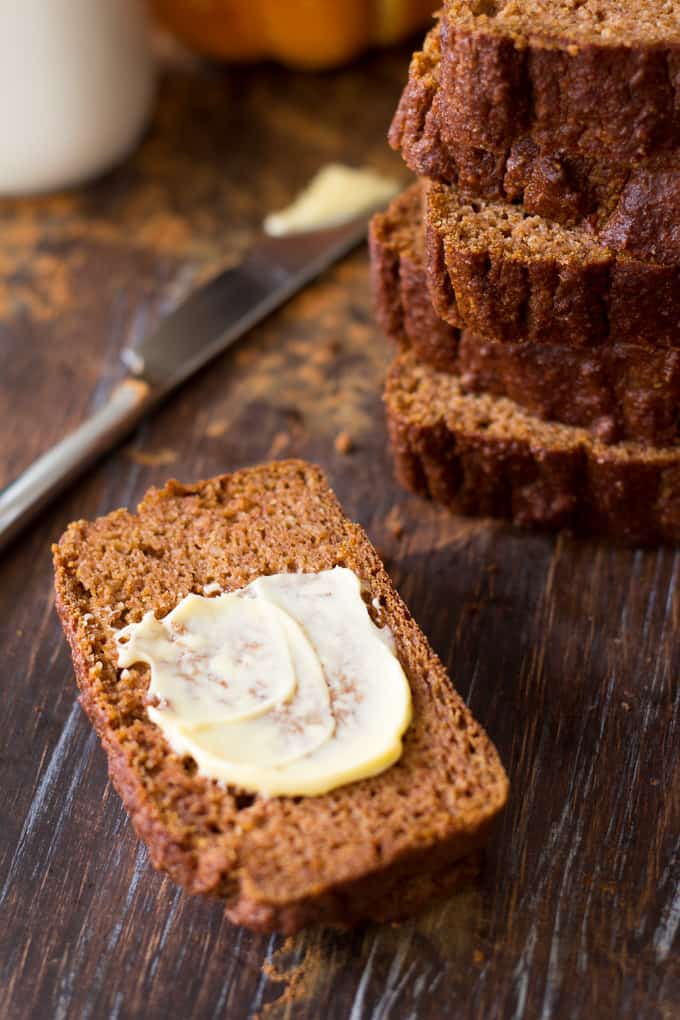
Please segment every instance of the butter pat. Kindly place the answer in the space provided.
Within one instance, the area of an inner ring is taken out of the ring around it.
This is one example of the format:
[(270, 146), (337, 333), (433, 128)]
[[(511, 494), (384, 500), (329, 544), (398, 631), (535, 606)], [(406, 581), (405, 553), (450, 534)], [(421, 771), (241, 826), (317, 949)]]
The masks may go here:
[(152, 612), (117, 634), (120, 668), (144, 661), (151, 667), (148, 714), (178, 754), (193, 756), (202, 775), (264, 795), (317, 795), (385, 770), (401, 756), (403, 734), (411, 720), (411, 698), (407, 679), (396, 656), (392, 632), (373, 623), (362, 597), (360, 580), (352, 571), (341, 567), (314, 574), (279, 574), (259, 578), (243, 589), (211, 598), (190, 594), (166, 617), (158, 621)]
[(400, 184), (369, 169), (357, 169), (338, 164), (329, 164), (318, 172), (307, 186), (287, 209), (270, 215), (264, 220), (264, 231), (273, 237), (335, 226), (385, 206), (400, 190)]
[(149, 612), (139, 624), (118, 633), (119, 664), (125, 667), (142, 660), (152, 666), (149, 696), (162, 705), (165, 716), (191, 730), (212, 722), (234, 722), (258, 715), (289, 699), (295, 691), (296, 680), (287, 637), (277, 609), (265, 602), (235, 597), (207, 598), (190, 594), (160, 622)]

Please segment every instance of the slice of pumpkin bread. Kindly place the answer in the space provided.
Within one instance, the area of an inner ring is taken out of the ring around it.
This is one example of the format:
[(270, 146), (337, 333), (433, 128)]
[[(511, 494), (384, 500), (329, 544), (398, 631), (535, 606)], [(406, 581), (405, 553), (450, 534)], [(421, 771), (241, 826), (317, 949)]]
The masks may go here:
[[(223, 897), (229, 918), (256, 930), (293, 932), (311, 923), (351, 924), (360, 920), (398, 916), (456, 884), (474, 865), (474, 856), (507, 796), (507, 779), (494, 748), (455, 691), (440, 662), (393, 587), (381, 561), (362, 529), (346, 518), (320, 470), (297, 460), (256, 467), (189, 486), (173, 482), (146, 495), (135, 514), (120, 509), (97, 521), (72, 523), (54, 550), (57, 609), (72, 651), (81, 703), (96, 728), (108, 756), (110, 776), (155, 864), (191, 892)], [(284, 572), (317, 572), (339, 566), (351, 568), (363, 582), (365, 600), (377, 623), (391, 628), (399, 659), (410, 684), (413, 715), (398, 762), (378, 775), (315, 797), (266, 797), (225, 786), (198, 773), (194, 760), (175, 754), (147, 713), (148, 666), (118, 669), (115, 632), (153, 610), (158, 618), (170, 612), (184, 596), (215, 586), (226, 592), (244, 587), (261, 575)]]
[(400, 346), (413, 349), (418, 358), (437, 369), (457, 373), (464, 391), (510, 397), (533, 416), (589, 429), (596, 438), (608, 443), (628, 439), (657, 446), (678, 443), (680, 396), (680, 349), (657, 350), (637, 344), (609, 344), (581, 350), (562, 344), (550, 345), (489, 341), (442, 321), (434, 310), (427, 287), (421, 186), (415, 185), (392, 202), (387, 211), (374, 217), (370, 228), (371, 269), (377, 319), (388, 336)]
[(616, 253), (596, 240), (585, 227), (567, 227), (528, 213), (523, 206), (481, 199), (466, 200), (456, 187), (430, 183), (427, 195), (427, 260), (431, 297), (440, 316), (455, 326), (463, 326), (486, 338), (512, 343), (521, 337), (525, 342), (590, 347), (612, 343), (629, 343), (657, 347), (680, 347), (680, 266), (648, 262)]
[[(527, 213), (570, 226), (581, 225), (612, 249), (642, 260), (672, 265), (680, 261), (680, 234), (675, 213), (680, 199), (680, 153), (677, 148), (644, 157), (630, 155), (616, 162), (608, 145), (598, 146), (594, 154), (565, 150), (557, 140), (540, 143), (514, 109), (511, 121), (513, 140), (504, 140), (498, 150), (481, 145), (474, 135), (474, 108), (467, 103), (462, 134), (459, 129), (460, 107), (448, 101), (442, 85), (442, 61), (439, 26), (427, 36), (422, 50), (413, 55), (408, 80), (389, 131), (390, 145), (400, 151), (409, 168), (418, 175), (457, 186), (466, 198), (488, 198), (522, 203)], [(455, 87), (457, 76), (467, 72), (455, 61), (448, 69), (449, 85)], [(610, 81), (601, 73), (594, 84), (605, 92)], [(495, 102), (492, 114), (484, 119), (487, 127), (499, 111)]]
[(606, 446), (581, 428), (539, 421), (508, 398), (465, 394), (458, 375), (437, 371), (418, 361), (411, 350), (397, 356), (388, 376), (384, 397), (397, 477), (408, 488), (463, 514), (504, 517), (522, 525), (600, 533), (633, 545), (680, 541), (680, 446), (652, 447), (626, 442)]
[(441, 21), (442, 85), (452, 134), (468, 143), (497, 153), (509, 149), (519, 132), (531, 135), (546, 149), (584, 153), (618, 162), (677, 148), (680, 141), (678, 78), (680, 62), (680, 10), (673, 0), (445, 0)]

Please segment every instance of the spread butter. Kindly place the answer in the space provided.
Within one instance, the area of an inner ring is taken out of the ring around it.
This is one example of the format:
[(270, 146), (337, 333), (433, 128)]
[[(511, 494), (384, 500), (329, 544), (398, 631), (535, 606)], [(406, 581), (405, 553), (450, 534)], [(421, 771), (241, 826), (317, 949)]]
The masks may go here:
[(360, 579), (349, 569), (339, 567), (317, 573), (278, 574), (260, 577), (243, 589), (211, 598), (189, 594), (161, 621), (151, 612), (116, 634), (119, 666), (124, 669), (142, 661), (151, 667), (148, 713), (177, 753), (193, 757), (202, 775), (266, 795), (317, 795), (384, 770), (400, 758), (401, 738), (411, 719), (410, 690), (389, 629), (376, 627), (363, 600)]
[(358, 169), (338, 164), (330, 164), (321, 169), (287, 209), (269, 215), (264, 222), (264, 231), (272, 236), (279, 236), (338, 225), (387, 204), (400, 190), (400, 184), (369, 169)]

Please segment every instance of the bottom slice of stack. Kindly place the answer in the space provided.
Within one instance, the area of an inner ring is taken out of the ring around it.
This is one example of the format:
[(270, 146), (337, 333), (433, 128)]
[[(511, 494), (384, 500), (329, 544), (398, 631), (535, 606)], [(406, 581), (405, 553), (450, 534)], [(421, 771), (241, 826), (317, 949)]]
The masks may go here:
[[(670, 440), (677, 426), (667, 387), (648, 386), (639, 370), (637, 387), (628, 350), (621, 357), (615, 348), (584, 353), (570, 349), (487, 341), (440, 320), (430, 300), (425, 262), (422, 185), (416, 184), (373, 221), (370, 239), (373, 283), (379, 321), (387, 335), (401, 347), (387, 378), (385, 402), (397, 476), (408, 488), (461, 513), (506, 517), (518, 524), (601, 533), (633, 544), (680, 540), (680, 446)], [(632, 433), (646, 441), (625, 438)]]

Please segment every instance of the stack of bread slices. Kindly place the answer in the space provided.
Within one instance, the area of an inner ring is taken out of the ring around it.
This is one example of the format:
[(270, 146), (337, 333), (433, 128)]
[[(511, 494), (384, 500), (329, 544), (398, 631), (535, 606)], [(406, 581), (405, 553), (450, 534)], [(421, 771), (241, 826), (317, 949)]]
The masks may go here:
[(674, 0), (446, 0), (438, 21), (414, 59), (389, 137), (420, 180), (371, 225), (372, 268), (380, 323), (401, 348), (387, 380), (385, 399), (397, 474), (406, 486), (461, 512), (509, 517), (520, 524), (600, 532), (634, 543), (680, 540), (680, 2)]

